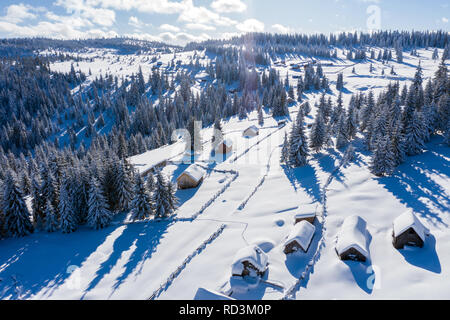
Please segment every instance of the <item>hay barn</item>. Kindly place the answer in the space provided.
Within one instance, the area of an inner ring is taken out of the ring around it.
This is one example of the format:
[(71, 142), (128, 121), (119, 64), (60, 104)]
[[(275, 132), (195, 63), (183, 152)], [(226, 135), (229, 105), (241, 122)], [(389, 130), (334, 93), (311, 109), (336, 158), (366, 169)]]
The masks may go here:
[(243, 248), (237, 252), (234, 258), (232, 266), (232, 275), (244, 277), (245, 276), (263, 276), (268, 268), (268, 257), (262, 249), (255, 245), (252, 245), (247, 247)]
[(409, 211), (403, 214), (393, 221), (393, 244), (396, 249), (402, 249), (407, 246), (423, 247), (427, 236), (429, 235), (429, 231), (420, 221), (413, 212)]
[(338, 234), (337, 238), (336, 251), (341, 260), (349, 260), (365, 262), (369, 257), (367, 224), (365, 220), (358, 216), (352, 216), (345, 219), (343, 224)]
[(293, 253), (301, 250), (306, 253), (308, 250), (315, 232), (315, 228), (312, 224), (304, 220), (294, 226), (287, 239), (284, 244), (284, 253), (287, 254)]
[(204, 170), (198, 166), (196, 165), (190, 165), (177, 179), (178, 190), (179, 189), (187, 189), (194, 188), (198, 187), (201, 182), (203, 181), (204, 177)]

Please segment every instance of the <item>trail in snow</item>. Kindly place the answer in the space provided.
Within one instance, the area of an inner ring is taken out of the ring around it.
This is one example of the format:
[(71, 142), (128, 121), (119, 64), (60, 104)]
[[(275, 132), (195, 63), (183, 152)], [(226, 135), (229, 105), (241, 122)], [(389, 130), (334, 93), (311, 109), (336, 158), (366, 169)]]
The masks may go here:
[(206, 240), (193, 252), (186, 258), (183, 262), (168, 278), (158, 289), (154, 291), (152, 295), (147, 300), (155, 300), (163, 292), (168, 289), (173, 282), (181, 273), (191, 261), (194, 257), (200, 254), (204, 249), (221, 235), (226, 227), (223, 223), (216, 232), (215, 232)]
[(285, 293), (281, 300), (295, 300), (295, 297), (300, 288), (302, 281), (307, 278), (310, 273), (311, 273), (314, 266), (320, 258), (321, 252), (325, 245), (325, 237), (324, 237), (326, 230), (326, 218), (328, 214), (327, 207), (327, 195), (328, 187), (334, 179), (337, 172), (339, 172), (341, 168), (347, 164), (351, 155), (350, 152), (352, 152), (352, 145), (348, 146), (346, 151), (339, 164), (330, 174), (325, 184), (322, 189), (322, 196), (321, 198), (322, 210), (319, 222), (321, 226), (322, 233), (318, 245), (317, 249), (314, 255), (308, 264), (305, 268), (300, 277)]

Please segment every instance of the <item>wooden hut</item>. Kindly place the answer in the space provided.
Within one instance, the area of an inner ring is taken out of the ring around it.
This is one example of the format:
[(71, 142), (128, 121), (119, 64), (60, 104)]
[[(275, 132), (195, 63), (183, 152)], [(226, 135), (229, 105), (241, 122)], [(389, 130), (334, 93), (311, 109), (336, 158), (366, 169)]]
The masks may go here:
[(301, 250), (306, 253), (308, 250), (315, 232), (315, 228), (312, 224), (305, 220), (304, 220), (294, 226), (287, 239), (284, 244), (284, 253), (287, 254), (293, 253)]
[(299, 223), (304, 220), (310, 222), (308, 223), (314, 224), (316, 218), (317, 204), (303, 204), (301, 205), (300, 205), (298, 210), (296, 214), (295, 215), (295, 224)]
[(190, 165), (177, 179), (178, 190), (179, 189), (183, 189), (196, 188), (203, 181), (204, 177), (204, 170), (198, 166), (196, 165)]
[(243, 137), (254, 137), (259, 135), (259, 128), (255, 127), (257, 126), (252, 125), (243, 131)]
[(233, 149), (233, 145), (231, 140), (227, 139), (225, 139), (218, 143), (216, 147), (215, 148), (215, 153), (218, 154), (226, 154), (231, 153)]
[(405, 245), (410, 246), (423, 247), (425, 242), (426, 237), (429, 235), (429, 231), (420, 221), (413, 212), (409, 211), (403, 214), (393, 221), (393, 244), (396, 249), (403, 249)]
[(365, 262), (369, 258), (368, 241), (368, 237), (367, 224), (365, 220), (358, 216), (352, 216), (345, 219), (343, 224), (338, 234), (337, 238), (336, 251), (341, 260), (349, 260)]
[(268, 268), (268, 257), (262, 249), (255, 245), (250, 245), (250, 246), (243, 248), (237, 252), (234, 258), (232, 266), (232, 276), (263, 276)]

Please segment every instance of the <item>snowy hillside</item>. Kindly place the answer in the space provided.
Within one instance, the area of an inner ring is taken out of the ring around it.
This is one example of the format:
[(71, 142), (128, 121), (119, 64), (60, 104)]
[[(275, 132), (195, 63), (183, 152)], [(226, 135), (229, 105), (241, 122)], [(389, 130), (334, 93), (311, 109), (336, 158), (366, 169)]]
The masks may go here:
[[(264, 124), (260, 125), (257, 110), (253, 110), (241, 121), (238, 116), (228, 117), (221, 122), (224, 137), (232, 142), (232, 151), (223, 158), (212, 153), (213, 126), (201, 129), (203, 149), (194, 162), (205, 171), (205, 177), (197, 188), (175, 191), (180, 203), (174, 215), (166, 219), (153, 219), (133, 222), (129, 211), (118, 213), (108, 227), (96, 231), (82, 225), (75, 233), (37, 231), (23, 238), (6, 238), (0, 241), (0, 299), (194, 299), (199, 288), (212, 290), (235, 299), (450, 299), (450, 150), (442, 134), (433, 135), (422, 153), (405, 159), (390, 176), (377, 177), (369, 170), (373, 155), (366, 147), (363, 134), (358, 132), (352, 142), (340, 150), (331, 145), (316, 153), (311, 150), (307, 165), (293, 169), (280, 162), (285, 134), (289, 136), (304, 101), (310, 102), (311, 112), (304, 118), (307, 137), (311, 132), (322, 94), (319, 90), (304, 91), (303, 102), (290, 102), (286, 117), (273, 117), (270, 107), (262, 108)], [(120, 54), (114, 50), (97, 48), (78, 54), (80, 61), (53, 61), (50, 66), (51, 71), (69, 73), (72, 67), (88, 76), (82, 86), (88, 87), (97, 77), (111, 74), (121, 79), (138, 74), (140, 67), (145, 80), (150, 77), (155, 66), (169, 72), (186, 71), (195, 81), (191, 88), (194, 93), (205, 91), (206, 85), (218, 83), (205, 74), (206, 66), (216, 58), (201, 51), (188, 51), (150, 54)], [(344, 51), (338, 47), (338, 58), (316, 58), (330, 82), (328, 96), (335, 102), (339, 95), (336, 85), (338, 74), (342, 73), (344, 78), (343, 105), (347, 108), (353, 95), (372, 92), (376, 98), (392, 83), (399, 82), (400, 88), (413, 82), (419, 63), (422, 68), (424, 84), (434, 76), (441, 60), (432, 59), (434, 48), (418, 50), (418, 57), (405, 52), (403, 64), (392, 60), (386, 63), (373, 59), (357, 61), (347, 59)], [(127, 158), (140, 174), (145, 174), (162, 163), (162, 173), (174, 183), (189, 165), (183, 139), (176, 142)], [(335, 251), (336, 239), (344, 219), (354, 215), (360, 216), (367, 222), (369, 256), (366, 262), (341, 261)], [(392, 224), (397, 217), (411, 209), (430, 231), (423, 248), (395, 249), (392, 244)], [(231, 270), (234, 256), (242, 247), (257, 244), (268, 255), (269, 269), (260, 280), (253, 282), (232, 277)], [(316, 211), (315, 233), (308, 251), (285, 255), (284, 243), (293, 227), (296, 215), (312, 208)], [(295, 69), (294, 65), (312, 60), (308, 57), (293, 54), (273, 57), (269, 66), (255, 66), (261, 70), (274, 69), (293, 84), (305, 73), (304, 68)], [(242, 132), (252, 125), (259, 127), (259, 136), (244, 137)], [(192, 68), (194, 56), (198, 58), (201, 68)], [(235, 87), (234, 83), (227, 86), (227, 91)]]

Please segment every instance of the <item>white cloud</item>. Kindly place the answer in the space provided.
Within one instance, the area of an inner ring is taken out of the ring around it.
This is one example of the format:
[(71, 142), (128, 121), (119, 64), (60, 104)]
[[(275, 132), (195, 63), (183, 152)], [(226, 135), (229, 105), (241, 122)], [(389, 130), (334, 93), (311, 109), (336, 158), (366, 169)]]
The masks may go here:
[(277, 33), (284, 34), (291, 33), (292, 31), (292, 29), (288, 27), (284, 26), (280, 24), (274, 24), (273, 26), (272, 24), (272, 29)]
[(211, 5), (212, 8), (217, 12), (224, 13), (239, 12), (243, 12), (247, 9), (247, 5), (241, 1), (239, 0), (215, 0)]
[(205, 25), (206, 24), (194, 23), (189, 23), (185, 25), (187, 29), (194, 30), (211, 31), (213, 31), (217, 29), (213, 26)]
[[(98, 25), (108, 27), (112, 26), (115, 22), (116, 15), (115, 11), (109, 9), (93, 7), (89, 0), (57, 0), (54, 4), (61, 7), (65, 8), (67, 13), (87, 19)], [(98, 0), (91, 0), (96, 1)]]
[(243, 32), (263, 32), (265, 28), (265, 24), (260, 21), (255, 19), (248, 19), (238, 24), (237, 23), (236, 28), (239, 30)]
[(442, 17), (441, 21), (444, 23), (448, 23), (449, 21), (449, 19), (445, 17)]
[(20, 4), (16, 5), (14, 4), (9, 6), (8, 6), (6, 10), (6, 15), (2, 17), (0, 17), (1, 20), (12, 23), (19, 23), (25, 21), (23, 20), (28, 20), (35, 19), (37, 16), (33, 13), (30, 11), (34, 11), (34, 8), (28, 5)]
[(188, 23), (213, 24), (220, 26), (226, 26), (235, 25), (237, 22), (229, 18), (221, 16), (218, 14), (204, 7), (198, 7), (194, 6), (192, 0), (185, 0), (185, 5), (184, 9), (179, 16), (178, 21)]
[[(167, 0), (86, 0), (86, 4), (90, 6), (99, 6), (103, 8), (109, 8), (119, 10), (126, 10), (124, 11), (136, 10), (140, 12), (168, 14), (180, 13), (184, 9), (185, 3), (191, 0), (183, 0), (179, 2)], [(58, 0), (59, 2), (63, 2), (67, 3), (85, 1), (83, 0)]]
[(163, 24), (158, 28), (161, 30), (171, 32), (179, 32), (180, 30), (180, 28), (176, 26), (168, 24)]

